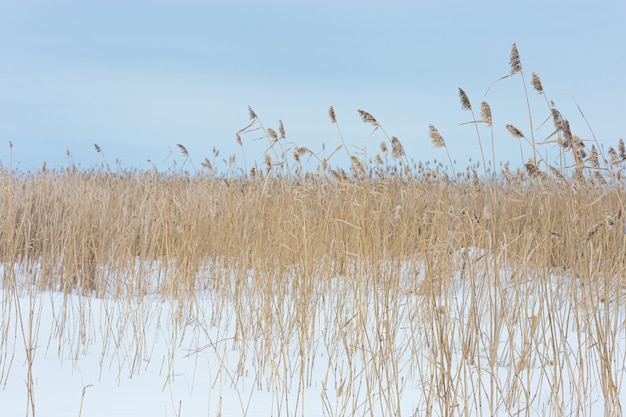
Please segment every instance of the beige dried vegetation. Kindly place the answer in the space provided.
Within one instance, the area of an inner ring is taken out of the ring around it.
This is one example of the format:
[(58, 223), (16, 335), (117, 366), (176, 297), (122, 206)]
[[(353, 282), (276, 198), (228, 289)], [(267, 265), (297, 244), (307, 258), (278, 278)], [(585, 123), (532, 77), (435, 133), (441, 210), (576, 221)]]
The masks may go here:
[[(523, 161), (525, 170), (477, 173), (473, 166), (456, 175), (447, 144), (435, 126), (429, 125), (433, 147), (446, 149), (450, 167), (410, 164), (399, 138), (389, 136), (372, 114), (359, 109), (360, 118), (385, 134), (374, 163), (349, 150), (339, 129), (340, 144), (328, 158), (320, 158), (308, 148), (290, 146), (281, 121), (277, 131), (263, 126), (258, 115), (249, 108), (251, 123), (236, 134), (236, 141), (244, 149), (246, 134), (262, 135), (268, 146), (260, 162), (239, 175), (216, 173), (217, 160), (203, 159), (201, 171), (193, 173), (98, 169), (83, 171), (73, 168), (22, 173), (5, 168), (0, 171), (0, 259), (3, 264), (2, 335), (11, 326), (20, 297), (26, 294), (31, 300), (48, 291), (121, 300), (138, 300), (157, 294), (162, 301), (177, 306), (172, 321), (181, 327), (197, 314), (195, 301), (208, 295), (215, 306), (203, 318), (218, 326), (226, 323), (225, 311), (232, 311), (237, 328), (229, 345), (242, 351), (241, 373), (248, 357), (262, 358), (253, 371), (266, 390), (303, 392), (319, 345), (325, 348), (328, 371), (324, 385), (335, 390), (337, 400), (323, 399), (328, 415), (367, 414), (369, 409), (397, 414), (404, 397), (416, 397), (418, 415), (473, 415), (515, 412), (529, 416), (537, 394), (555, 416), (586, 409), (594, 381), (600, 381), (608, 414), (620, 411), (619, 394), (623, 389), (626, 282), (626, 195), (622, 174), (626, 157), (623, 140), (604, 157), (597, 146), (592, 149), (571, 133), (566, 119), (546, 100), (555, 129), (544, 143), (557, 143), (561, 152), (555, 163), (541, 159), (540, 144), (509, 123), (506, 128), (534, 157)], [(57, 329), (58, 343), (78, 355), (89, 343), (88, 318), (81, 318), (76, 325)], [(489, 104), (481, 103), (481, 120), (474, 119), (484, 168), (487, 164), (479, 132), (484, 126), (496, 147)], [(271, 365), (281, 357), (299, 382), (291, 388)], [(34, 347), (33, 329), (37, 328), (37, 309), (31, 307), (31, 323), (23, 323), (24, 346)], [(332, 155), (344, 151), (350, 159), (350, 169), (331, 168)], [(531, 369), (539, 367), (552, 385), (547, 390), (531, 380)], [(511, 77), (523, 72), (516, 45), (510, 55)], [(14, 341), (1, 337), (0, 355), (10, 357)], [(302, 169), (302, 158), (314, 158), (320, 165), (311, 172)], [(546, 95), (538, 75), (533, 73), (532, 84), (537, 93)], [(141, 357), (142, 325), (138, 321), (136, 357)], [(472, 110), (468, 96), (459, 88), (462, 108)], [(333, 106), (328, 111), (331, 123), (339, 125)], [(10, 371), (2, 361), (0, 384)], [(184, 145), (177, 145), (185, 158), (192, 159)], [(573, 396), (563, 379), (578, 387)], [(571, 332), (579, 336), (575, 341), (566, 339)], [(390, 142), (392, 161), (386, 159)]]

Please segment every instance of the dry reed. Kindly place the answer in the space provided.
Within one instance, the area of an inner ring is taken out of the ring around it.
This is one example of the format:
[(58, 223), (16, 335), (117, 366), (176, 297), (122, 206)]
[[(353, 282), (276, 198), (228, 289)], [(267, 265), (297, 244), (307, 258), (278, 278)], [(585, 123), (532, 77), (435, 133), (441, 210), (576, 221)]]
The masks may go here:
[[(215, 161), (204, 158), (201, 173), (97, 169), (83, 171), (73, 168), (24, 173), (0, 169), (0, 259), (3, 264), (1, 334), (6, 334), (21, 307), (32, 313), (21, 325), (24, 349), (34, 353), (41, 294), (50, 291), (81, 295), (85, 310), (91, 297), (137, 305), (153, 297), (167, 304), (172, 340), (193, 322), (198, 334), (208, 334), (202, 322), (221, 328), (234, 319), (234, 333), (227, 344), (208, 343), (220, 359), (231, 349), (240, 351), (240, 362), (228, 376), (235, 387), (239, 376), (252, 371), (257, 389), (274, 391), (278, 400), (296, 391), (298, 400), (285, 415), (304, 413), (304, 392), (311, 384), (312, 366), (325, 366), (323, 405), (328, 415), (398, 414), (402, 404), (414, 397), (416, 415), (530, 414), (537, 400), (548, 415), (586, 413), (593, 384), (600, 384), (608, 413), (620, 413), (619, 398), (626, 353), (623, 349), (626, 255), (625, 189), (616, 174), (626, 159), (623, 140), (602, 159), (598, 148), (586, 149), (583, 141), (571, 134), (567, 120), (553, 107), (546, 110), (553, 119), (563, 161), (574, 161), (573, 171), (529, 158), (522, 171), (511, 172), (506, 165), (493, 181), (479, 178), (474, 169), (449, 179), (438, 164), (411, 167), (399, 139), (389, 136), (392, 160), (402, 159), (402, 170), (377, 155), (373, 164), (349, 152), (340, 130), (341, 146), (350, 158), (350, 172), (321, 159), (315, 171), (304, 173), (298, 168), (304, 156), (318, 157), (310, 148), (286, 145), (282, 120), (277, 131), (263, 128), (259, 116), (250, 108), (251, 125), (237, 132), (236, 141), (243, 148), (251, 126), (259, 124), (269, 142), (262, 161), (240, 175), (218, 175)], [(119, 342), (114, 322), (102, 324), (103, 354), (112, 351), (130, 359), (132, 375), (147, 353), (144, 317), (130, 309), (121, 311), (119, 325), (135, 329), (129, 344)], [(70, 317), (67, 307), (59, 309), (69, 324), (56, 330), (57, 351), (77, 357), (91, 344), (89, 334), (98, 327), (84, 316)], [(452, 172), (454, 168), (445, 140), (432, 124), (428, 128), (433, 147), (446, 149)], [(523, 71), (515, 44), (510, 55), (511, 75)], [(32, 357), (28, 359), (27, 383), (34, 416)], [(0, 341), (0, 355), (9, 357), (15, 346), (4, 337)], [(384, 131), (373, 115), (359, 109), (362, 121)], [(491, 127), (491, 108), (483, 101), (480, 121)], [(508, 123), (506, 130), (517, 139), (526, 139), (520, 130)], [(0, 384), (12, 371), (5, 360), (0, 368)], [(472, 110), (467, 94), (459, 88), (462, 108)], [(210, 312), (197, 307), (207, 295), (212, 301)], [(543, 94), (539, 77), (533, 74), (532, 86)], [(331, 123), (338, 124), (333, 106), (327, 110)], [(532, 377), (532, 369), (540, 369), (541, 386)], [(387, 141), (380, 142), (381, 153), (388, 155)], [(183, 145), (177, 145), (186, 159), (190, 154)], [(564, 380), (578, 388), (568, 392)], [(527, 140), (534, 153), (538, 144)]]

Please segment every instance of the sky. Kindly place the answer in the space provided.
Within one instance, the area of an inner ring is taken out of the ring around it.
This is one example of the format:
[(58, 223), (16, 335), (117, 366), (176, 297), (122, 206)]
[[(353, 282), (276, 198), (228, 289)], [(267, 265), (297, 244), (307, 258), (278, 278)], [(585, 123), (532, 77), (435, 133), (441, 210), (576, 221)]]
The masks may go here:
[[(334, 106), (341, 133), (353, 151), (374, 156), (386, 133), (362, 122), (356, 110), (371, 112), (388, 134), (399, 138), (408, 157), (416, 161), (447, 160), (444, 150), (432, 148), (428, 124), (438, 127), (459, 169), (480, 158), (477, 136), (470, 113), (461, 109), (457, 88), (464, 88), (478, 114), (482, 100), (489, 103), (493, 112), (495, 161), (519, 165), (530, 153), (520, 154), (518, 142), (504, 128), (510, 122), (530, 137), (530, 122), (522, 78), (517, 75), (491, 84), (510, 72), (509, 55), (513, 42), (519, 48), (537, 142), (551, 134), (548, 103), (529, 86), (532, 71), (540, 75), (546, 93), (581, 138), (613, 147), (626, 133), (626, 79), (623, 72), (626, 67), (626, 2), (620, 1), (358, 1), (142, 1), (66, 1), (0, 0), (0, 160), (3, 166), (25, 171), (40, 169), (45, 161), (48, 167), (78, 166), (86, 169), (103, 163), (141, 169), (191, 169), (176, 144), (184, 144), (196, 169), (207, 156), (220, 171), (228, 167), (222, 160), (235, 153), (237, 162), (249, 168), (253, 161), (262, 161), (267, 142), (256, 132), (242, 136), (244, 147), (237, 146), (234, 134), (249, 123), (248, 106), (252, 107), (265, 127), (278, 128), (278, 120), (283, 120), (288, 146), (305, 146), (324, 157), (342, 142), (336, 126), (330, 123), (327, 107)], [(489, 160), (491, 137), (487, 127), (479, 127)], [(557, 157), (556, 144), (541, 148), (549, 161)], [(212, 149), (221, 151), (216, 159)]]

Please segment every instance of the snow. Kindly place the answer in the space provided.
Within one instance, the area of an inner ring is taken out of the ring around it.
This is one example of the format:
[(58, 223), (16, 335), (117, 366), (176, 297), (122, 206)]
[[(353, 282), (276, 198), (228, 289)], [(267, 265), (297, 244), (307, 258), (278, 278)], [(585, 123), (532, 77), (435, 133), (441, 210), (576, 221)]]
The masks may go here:
[[(69, 416), (150, 416), (400, 416), (443, 415), (446, 405), (457, 415), (569, 415), (592, 416), (617, 415), (626, 401), (626, 335), (624, 303), (597, 305), (593, 319), (584, 320), (576, 304), (556, 296), (563, 288), (563, 276), (548, 283), (554, 298), (542, 298), (532, 279), (516, 281), (504, 272), (501, 284), (471, 279), (489, 271), (489, 257), (475, 249), (458, 255), (472, 261), (473, 276), (462, 266), (444, 292), (434, 297), (421, 297), (414, 289), (423, 276), (423, 265), (416, 263), (397, 268), (380, 268), (381, 273), (402, 270), (402, 291), (391, 294), (371, 284), (375, 279), (335, 276), (324, 286), (313, 286), (312, 301), (301, 311), (295, 298), (269, 297), (263, 300), (251, 274), (247, 310), (229, 298), (206, 289), (180, 302), (159, 293), (98, 298), (88, 295), (38, 291), (25, 287), (18, 291), (3, 284), (0, 323), (0, 416), (28, 415), (28, 352), (33, 352), (32, 369), (35, 415), (42, 417)], [(613, 410), (605, 401), (607, 381), (612, 381), (619, 402)], [(269, 306), (273, 309), (271, 316), (249, 314)], [(26, 282), (27, 271), (21, 271), (18, 280)], [(293, 317), (309, 317), (294, 326)], [(515, 311), (507, 309), (507, 303), (518, 303)], [(601, 367), (603, 359), (611, 361), (610, 367)], [(466, 330), (477, 325), (476, 333)]]

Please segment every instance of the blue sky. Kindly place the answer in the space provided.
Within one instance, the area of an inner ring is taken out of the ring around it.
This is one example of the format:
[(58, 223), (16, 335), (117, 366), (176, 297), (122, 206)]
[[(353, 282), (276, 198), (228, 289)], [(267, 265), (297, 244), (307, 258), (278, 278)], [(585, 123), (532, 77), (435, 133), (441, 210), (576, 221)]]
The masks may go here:
[[(445, 2), (441, 1), (229, 1), (0, 1), (0, 162), (22, 170), (37, 169), (46, 161), (48, 166), (67, 167), (69, 149), (74, 164), (87, 168), (104, 161), (92, 146), (98, 143), (111, 166), (119, 159), (125, 167), (150, 168), (149, 160), (163, 170), (184, 162), (175, 144), (184, 144), (196, 166), (217, 147), (225, 158), (234, 153), (242, 162), (242, 149), (235, 143), (235, 133), (248, 123), (248, 106), (252, 106), (265, 126), (276, 129), (282, 118), (289, 142), (321, 152), (323, 143), (328, 151), (341, 143), (336, 128), (327, 118), (328, 105), (333, 105), (346, 142), (366, 149), (372, 157), (384, 135), (361, 122), (356, 109), (363, 109), (375, 116), (389, 134), (399, 137), (409, 157), (419, 161), (446, 160), (445, 151), (432, 148), (428, 132), (430, 122), (439, 129), (460, 169), (479, 157), (475, 129), (458, 125), (472, 117), (459, 106), (457, 87), (464, 88), (476, 110), (485, 99), (493, 111), (497, 161), (521, 162), (518, 144), (503, 127), (510, 122), (531, 136), (521, 78), (517, 76), (497, 83), (484, 95), (493, 81), (509, 72), (508, 58), (512, 43), (517, 42), (527, 83), (533, 71), (539, 73), (547, 94), (584, 140), (593, 137), (575, 103), (579, 104), (597, 139), (607, 146), (615, 146), (620, 137), (626, 137), (626, 25), (626, 1)], [(264, 144), (253, 135), (243, 136), (247, 162), (263, 159)], [(535, 129), (549, 113), (544, 99), (530, 90)], [(558, 154), (554, 146), (545, 146), (549, 159)], [(538, 140), (549, 133), (550, 124), (537, 132)], [(483, 141), (489, 141), (489, 132), (483, 129)]]

